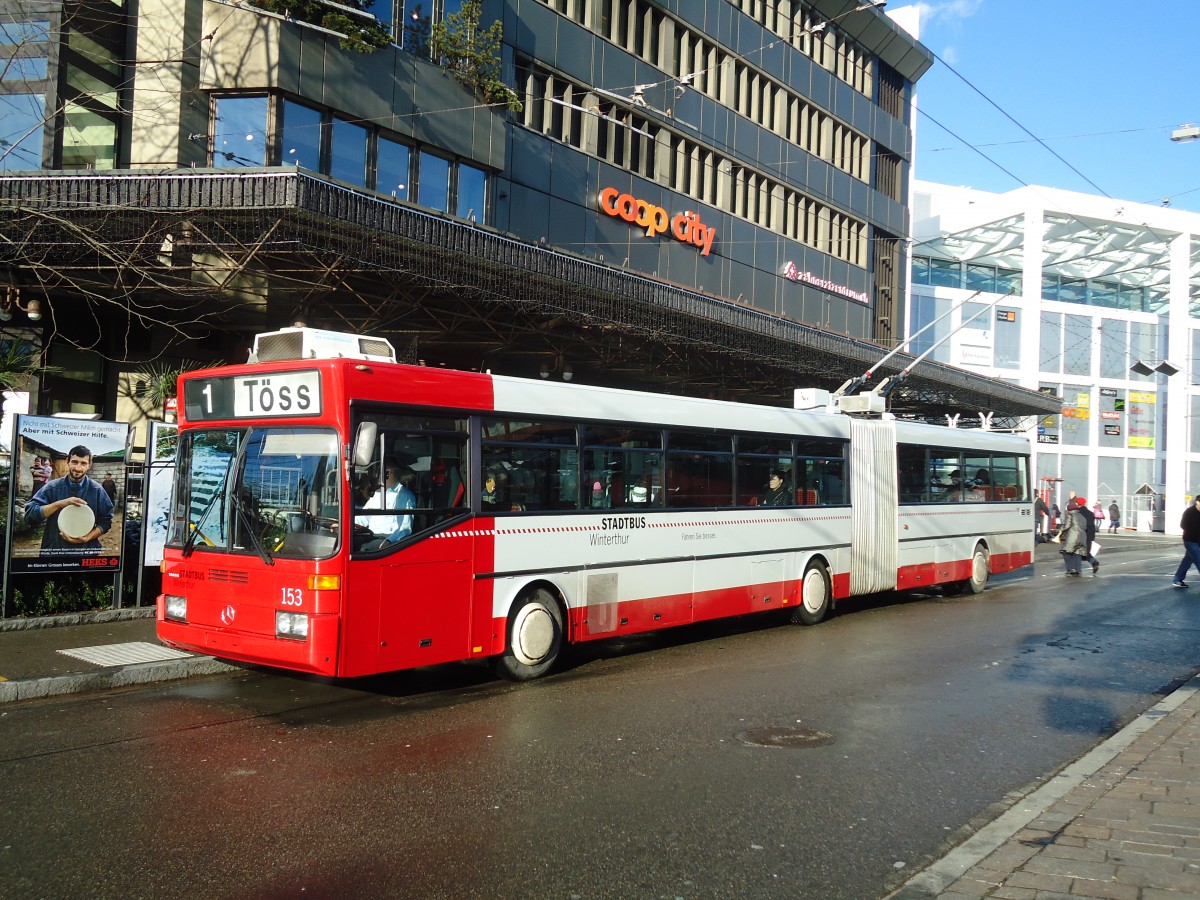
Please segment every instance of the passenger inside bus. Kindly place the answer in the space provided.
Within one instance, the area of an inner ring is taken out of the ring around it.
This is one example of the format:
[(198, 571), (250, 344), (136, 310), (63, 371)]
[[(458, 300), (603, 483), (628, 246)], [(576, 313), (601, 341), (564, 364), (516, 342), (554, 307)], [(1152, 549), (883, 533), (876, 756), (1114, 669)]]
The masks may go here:
[(481, 493), (481, 504), (485, 510), (493, 510), (498, 508), (499, 498), (496, 472), (489, 470), (484, 474), (484, 482)]
[(773, 469), (769, 472), (767, 489), (761, 499), (760, 504), (767, 506), (785, 506), (794, 504), (790, 488), (787, 484), (784, 472), (778, 469)]
[(649, 502), (650, 498), (650, 491), (646, 476), (643, 474), (637, 478), (629, 490), (629, 495), (628, 499), (630, 504), (645, 504)]

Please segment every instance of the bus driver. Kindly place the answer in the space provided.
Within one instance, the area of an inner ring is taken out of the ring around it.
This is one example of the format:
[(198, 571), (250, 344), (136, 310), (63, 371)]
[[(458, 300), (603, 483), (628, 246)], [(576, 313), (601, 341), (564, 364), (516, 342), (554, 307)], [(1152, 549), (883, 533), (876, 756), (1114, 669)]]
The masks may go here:
[[(364, 510), (410, 510), (416, 507), (416, 497), (411, 488), (415, 482), (415, 475), (409, 468), (400, 466), (394, 458), (385, 459), (385, 486), (376, 492), (364, 506)], [(374, 534), (383, 536), (367, 543), (362, 549), (375, 550), (397, 542), (412, 534), (413, 515), (398, 515), (386, 516), (364, 515), (356, 517), (355, 523), (370, 529)]]

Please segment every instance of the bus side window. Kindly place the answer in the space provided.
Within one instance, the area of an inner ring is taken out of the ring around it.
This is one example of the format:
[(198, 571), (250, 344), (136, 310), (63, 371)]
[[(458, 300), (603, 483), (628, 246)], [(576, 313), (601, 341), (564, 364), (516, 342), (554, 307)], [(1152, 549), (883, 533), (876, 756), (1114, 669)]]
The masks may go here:
[(924, 448), (899, 443), (897, 447), (899, 499), (900, 503), (919, 503), (929, 499), (929, 477)]

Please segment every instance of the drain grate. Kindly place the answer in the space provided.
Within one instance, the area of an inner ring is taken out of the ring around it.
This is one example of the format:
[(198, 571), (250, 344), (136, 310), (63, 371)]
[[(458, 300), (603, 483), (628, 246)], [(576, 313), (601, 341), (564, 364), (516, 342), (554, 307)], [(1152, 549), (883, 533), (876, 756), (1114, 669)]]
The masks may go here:
[(737, 733), (735, 737), (738, 741), (752, 746), (789, 748), (793, 749), (824, 745), (833, 743), (834, 739), (831, 733), (809, 728), (776, 726), (751, 729)]
[(191, 654), (148, 642), (134, 642), (79, 648), (58, 650), (57, 652), (67, 656), (100, 666), (114, 666), (163, 661), (188, 658)]

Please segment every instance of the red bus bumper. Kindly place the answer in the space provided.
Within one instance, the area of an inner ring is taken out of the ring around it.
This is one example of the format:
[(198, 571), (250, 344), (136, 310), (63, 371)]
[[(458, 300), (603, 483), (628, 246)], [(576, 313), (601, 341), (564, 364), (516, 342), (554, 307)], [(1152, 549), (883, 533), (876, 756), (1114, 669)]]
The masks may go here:
[(236, 662), (284, 668), (333, 677), (338, 675), (339, 617), (335, 615), (310, 615), (308, 636), (306, 640), (277, 637), (273, 634), (233, 631), (227, 628), (219, 629), (198, 624), (182, 623), (165, 619), (163, 599), (160, 595), (156, 604), (157, 635), (164, 643), (174, 648)]

